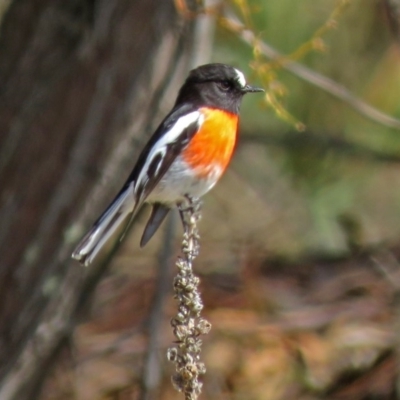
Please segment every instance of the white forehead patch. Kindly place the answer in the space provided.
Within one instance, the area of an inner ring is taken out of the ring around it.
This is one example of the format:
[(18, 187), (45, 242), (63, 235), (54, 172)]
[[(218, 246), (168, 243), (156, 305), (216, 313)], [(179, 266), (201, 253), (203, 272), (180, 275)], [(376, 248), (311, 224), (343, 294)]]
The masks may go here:
[(243, 89), (246, 85), (246, 80), (244, 74), (240, 71), (236, 69), (235, 70), (235, 71), (237, 75), (237, 80), (238, 82), (241, 86)]

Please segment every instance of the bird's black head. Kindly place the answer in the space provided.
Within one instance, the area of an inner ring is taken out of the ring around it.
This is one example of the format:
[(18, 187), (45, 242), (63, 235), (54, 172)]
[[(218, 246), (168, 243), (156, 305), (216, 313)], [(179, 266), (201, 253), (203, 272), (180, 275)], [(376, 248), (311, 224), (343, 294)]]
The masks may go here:
[(247, 85), (243, 73), (228, 65), (215, 63), (201, 66), (191, 71), (188, 77), (179, 92), (176, 105), (184, 103), (192, 104), (197, 107), (204, 106), (222, 109), (238, 114), (242, 97), (247, 93), (264, 91), (263, 89), (254, 87)]

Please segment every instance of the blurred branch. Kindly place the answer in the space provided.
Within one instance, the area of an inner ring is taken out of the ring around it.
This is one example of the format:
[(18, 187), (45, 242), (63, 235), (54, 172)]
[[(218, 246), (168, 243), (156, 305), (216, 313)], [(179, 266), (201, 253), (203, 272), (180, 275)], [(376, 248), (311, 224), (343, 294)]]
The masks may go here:
[[(352, 93), (345, 87), (330, 79), (296, 62), (290, 62), (285, 59), (285, 63), (282, 64), (281, 67), (307, 82), (321, 89), (347, 104), (360, 114), (365, 117), (375, 122), (391, 128), (400, 129), (400, 120), (388, 115), (368, 104)], [(252, 31), (248, 29), (234, 16), (231, 14), (224, 17), (224, 26), (237, 34), (243, 41), (252, 46), (256, 45), (263, 55), (270, 59), (284, 58), (284, 56), (271, 46), (258, 38)]]
[(400, 1), (398, 0), (384, 0), (383, 2), (387, 16), (388, 16), (388, 21), (392, 32), (397, 42), (399, 42), (400, 38)]
[(251, 142), (279, 146), (286, 148), (297, 148), (306, 147), (311, 145), (315, 148), (319, 148), (323, 151), (334, 151), (344, 156), (367, 159), (378, 162), (391, 163), (400, 163), (400, 157), (396, 154), (389, 154), (382, 152), (357, 144), (352, 143), (336, 137), (331, 137), (326, 134), (322, 135), (307, 131), (303, 132), (289, 131), (290, 132), (275, 134), (261, 134), (244, 132), (239, 139), (241, 144)]
[(163, 305), (165, 304), (167, 295), (170, 289), (170, 263), (173, 251), (173, 242), (176, 223), (175, 213), (169, 217), (164, 233), (164, 237), (163, 246), (159, 255), (157, 281), (152, 307), (150, 313), (147, 330), (148, 334), (148, 348), (146, 358), (144, 362), (142, 382), (141, 400), (156, 399), (156, 392), (160, 385), (161, 377), (161, 369), (160, 360), (158, 354), (158, 349), (161, 333), (161, 327), (163, 318)]
[[(212, 55), (213, 42), (216, 23), (216, 15), (213, 13), (204, 13), (197, 16), (195, 20), (194, 37), (191, 60), (191, 67), (194, 68), (200, 65), (205, 64), (210, 62)], [(203, 6), (207, 9), (212, 9), (218, 5), (218, 0), (203, 0)]]

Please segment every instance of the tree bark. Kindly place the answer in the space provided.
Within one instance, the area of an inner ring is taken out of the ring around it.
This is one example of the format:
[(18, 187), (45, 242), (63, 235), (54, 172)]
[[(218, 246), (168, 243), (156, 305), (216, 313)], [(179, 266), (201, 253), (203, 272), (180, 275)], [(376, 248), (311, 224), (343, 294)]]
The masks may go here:
[(71, 250), (78, 239), (124, 181), (142, 145), (173, 99), (175, 93), (186, 74), (192, 55), (190, 50), (194, 39), (193, 21), (185, 20), (176, 10), (172, 1), (148, 0), (22, 0), (11, 2), (3, 12), (0, 36), (0, 245), (1, 263), (0, 278), (0, 396), (2, 400), (33, 399), (53, 355), (70, 332), (78, 309), (95, 285), (104, 267), (104, 263), (85, 271), (70, 259)]

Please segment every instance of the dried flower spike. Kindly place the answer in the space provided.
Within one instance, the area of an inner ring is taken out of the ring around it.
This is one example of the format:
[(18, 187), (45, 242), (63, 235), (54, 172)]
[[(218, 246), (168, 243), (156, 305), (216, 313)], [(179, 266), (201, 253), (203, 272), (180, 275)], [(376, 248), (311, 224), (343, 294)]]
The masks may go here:
[(173, 385), (179, 391), (183, 392), (186, 400), (196, 400), (201, 392), (202, 384), (199, 380), (200, 376), (204, 374), (206, 370), (204, 363), (200, 361), (201, 345), (200, 335), (209, 333), (211, 326), (210, 322), (200, 317), (203, 305), (199, 289), (200, 279), (193, 274), (192, 264), (199, 251), (199, 236), (197, 228), (197, 224), (201, 217), (201, 204), (198, 199), (187, 197), (187, 202), (179, 206), (180, 213), (184, 229), (182, 244), (182, 256), (178, 258), (177, 263), (178, 273), (174, 280), (174, 296), (178, 301), (178, 313), (170, 322), (177, 341), (175, 346), (168, 349), (167, 358), (175, 364), (176, 372), (172, 378)]

